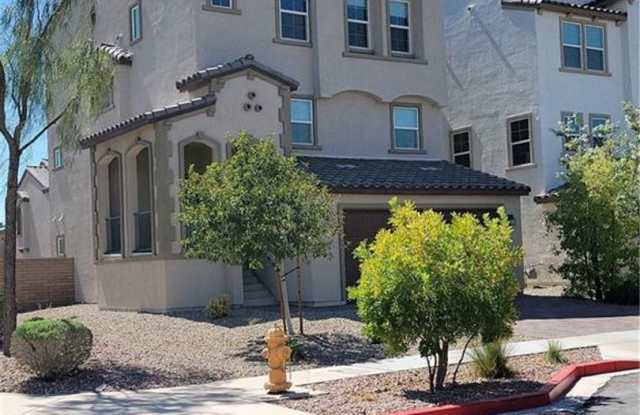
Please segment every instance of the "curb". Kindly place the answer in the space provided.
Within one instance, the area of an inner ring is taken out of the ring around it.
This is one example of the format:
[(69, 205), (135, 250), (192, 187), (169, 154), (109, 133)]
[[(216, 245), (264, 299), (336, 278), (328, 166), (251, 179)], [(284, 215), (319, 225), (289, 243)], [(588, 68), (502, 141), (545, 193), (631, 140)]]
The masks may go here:
[(492, 415), (507, 412), (525, 410), (550, 404), (567, 393), (580, 378), (589, 376), (636, 369), (640, 369), (640, 360), (609, 360), (567, 366), (555, 373), (547, 383), (536, 392), (489, 400), (456, 405), (447, 405), (396, 412), (390, 415)]

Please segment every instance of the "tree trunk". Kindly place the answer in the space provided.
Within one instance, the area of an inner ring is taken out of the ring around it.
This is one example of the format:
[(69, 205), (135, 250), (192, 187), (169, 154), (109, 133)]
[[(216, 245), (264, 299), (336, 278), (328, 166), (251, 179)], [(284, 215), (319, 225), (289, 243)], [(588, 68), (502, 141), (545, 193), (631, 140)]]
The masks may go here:
[(5, 202), (5, 241), (4, 264), (4, 301), (5, 305), (4, 316), (3, 354), (10, 357), (11, 337), (16, 327), (17, 313), (16, 290), (16, 238), (18, 174), (20, 156), (18, 147), (9, 145), (9, 161), (7, 179), (7, 192)]
[(286, 278), (282, 274), (280, 266), (276, 267), (276, 271), (277, 287), (279, 296), (280, 304), (280, 308), (283, 321), (283, 327), (286, 333), (290, 335), (294, 334), (293, 326), (291, 318), (288, 296), (288, 292), (286, 282)]
[(286, 330), (286, 322), (284, 312), (283, 298), (282, 287), (280, 283), (281, 279), (281, 271), (279, 266), (274, 266), (274, 272), (277, 294), (278, 298), (277, 298), (279, 305), (280, 317), (282, 321), (283, 330)]
[(447, 372), (448, 366), (448, 343), (444, 341), (441, 348), (438, 352), (438, 361), (436, 375), (436, 379), (435, 386), (437, 390), (443, 389), (444, 383), (446, 379)]
[(304, 336), (304, 328), (303, 305), (303, 271), (302, 269), (303, 263), (300, 257), (297, 258), (298, 276), (298, 303), (299, 325), (299, 331), (300, 335)]

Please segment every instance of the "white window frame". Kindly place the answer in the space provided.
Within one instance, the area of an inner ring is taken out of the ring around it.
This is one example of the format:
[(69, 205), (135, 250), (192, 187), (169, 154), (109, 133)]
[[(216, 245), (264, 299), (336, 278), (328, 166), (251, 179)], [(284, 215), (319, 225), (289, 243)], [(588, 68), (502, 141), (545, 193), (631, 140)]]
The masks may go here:
[(209, 5), (212, 7), (226, 9), (233, 9), (234, 5), (234, 0), (227, 0), (229, 1), (229, 5), (227, 6), (217, 4), (213, 4), (215, 0), (209, 0)]
[[(535, 164), (535, 158), (533, 144), (533, 118), (531, 114), (524, 114), (510, 117), (507, 121), (507, 135), (509, 152), (508, 153), (510, 168), (516, 168), (530, 166)], [(524, 120), (528, 121), (528, 139), (515, 142), (512, 141), (512, 125), (517, 122), (523, 121)], [(520, 145), (528, 142), (529, 148), (529, 161), (521, 164), (514, 164), (513, 150), (516, 145)]]
[[(466, 127), (451, 131), (451, 137), (450, 135), (451, 143), (451, 148), (452, 160), (451, 158), (452, 163), (456, 164), (456, 157), (468, 155), (469, 157), (470, 163), (468, 167), (471, 168), (473, 165), (472, 139), (471, 131), (471, 127)], [(469, 147), (469, 151), (459, 152), (455, 152), (455, 136), (462, 134), (467, 133)]]
[[(391, 54), (398, 55), (410, 55), (413, 53), (412, 30), (412, 26), (411, 15), (412, 11), (411, 6), (411, 2), (407, 0), (389, 0), (388, 7), (389, 43), (389, 49)], [(391, 3), (403, 3), (407, 5), (407, 15), (408, 25), (406, 26), (391, 24)], [(397, 51), (393, 50), (391, 32), (392, 28), (407, 30), (408, 42), (408, 51)]]
[[(583, 51), (584, 47), (584, 40), (583, 25), (578, 22), (566, 20), (561, 20), (561, 29), (560, 38), (561, 36), (562, 58), (561, 67), (570, 70), (583, 70), (585, 66), (584, 60), (585, 58)], [(580, 34), (580, 44), (565, 43), (564, 33), (566, 33), (564, 29), (565, 25), (569, 25), (578, 26)], [(580, 67), (567, 66), (564, 51), (565, 47), (576, 48), (579, 50), (580, 62)]]
[[(392, 105), (392, 121), (393, 149), (398, 150), (405, 151), (415, 151), (420, 150), (421, 146), (421, 113), (419, 108), (414, 106), (402, 105)], [(405, 127), (400, 127), (396, 126), (396, 109), (409, 110), (414, 111), (416, 115), (417, 126), (415, 128)], [(416, 147), (404, 147), (398, 146), (396, 132), (397, 130), (416, 131)]]
[[(586, 71), (599, 72), (606, 72), (607, 70), (606, 38), (606, 28), (600, 25), (597, 25), (585, 23), (583, 24), (584, 36), (584, 63), (583, 67)], [(587, 28), (589, 27), (595, 28), (600, 30), (602, 34), (602, 48), (595, 47), (591, 47), (588, 45)], [(590, 50), (598, 51), (602, 53), (603, 65), (603, 69), (592, 69), (588, 67), (588, 51)]]
[[(142, 16), (141, 3), (137, 2), (129, 8), (130, 30), (130, 41), (132, 44), (137, 42), (142, 39)], [(137, 20), (135, 17), (137, 12)], [(137, 10), (136, 14), (134, 12)]]
[(54, 170), (63, 168), (64, 166), (64, 160), (62, 152), (62, 147), (58, 146), (53, 148), (53, 166)]
[(292, 130), (292, 135), (291, 137), (292, 145), (297, 146), (313, 146), (315, 143), (314, 119), (315, 115), (314, 107), (314, 103), (313, 99), (305, 98), (291, 98), (291, 105), (292, 107), (294, 102), (303, 102), (308, 104), (310, 109), (310, 120), (295, 120), (293, 117), (293, 111), (291, 111), (291, 115), (290, 120), (291, 124), (304, 124), (310, 126), (310, 142), (295, 142), (293, 139), (293, 127)]
[(65, 257), (66, 255), (66, 245), (65, 236), (63, 235), (58, 235), (56, 238), (56, 256), (59, 257)]
[[(278, 18), (279, 22), (280, 38), (287, 41), (305, 43), (310, 43), (310, 31), (309, 26), (310, 22), (309, 15), (309, 0), (304, 0), (306, 5), (306, 12), (301, 12), (293, 10), (282, 8), (282, 0), (278, 0), (278, 10), (279, 14)], [(286, 37), (283, 30), (283, 21), (282, 16), (284, 13), (302, 16), (306, 17), (305, 18), (305, 39), (301, 39)]]
[[(371, 32), (371, 26), (370, 21), (371, 19), (370, 0), (365, 0), (366, 3), (367, 17), (368, 20), (353, 19), (349, 17), (348, 6), (349, 8), (349, 0), (345, 0), (346, 7), (345, 11), (347, 19), (347, 44), (350, 49), (357, 50), (368, 51), (372, 50), (372, 46), (371, 39), (372, 39)], [(367, 31), (367, 47), (355, 46), (350, 44), (349, 23), (361, 24), (366, 25)]]

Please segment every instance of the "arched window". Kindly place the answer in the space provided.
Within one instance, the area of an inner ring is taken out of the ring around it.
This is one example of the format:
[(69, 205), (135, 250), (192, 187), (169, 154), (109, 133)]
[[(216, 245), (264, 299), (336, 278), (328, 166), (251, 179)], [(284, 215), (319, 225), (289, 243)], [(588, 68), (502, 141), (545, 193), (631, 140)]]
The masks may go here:
[(135, 231), (135, 253), (148, 253), (152, 251), (152, 223), (151, 182), (151, 175), (150, 154), (149, 147), (145, 147), (139, 152), (135, 158), (136, 170), (136, 185), (137, 211), (133, 213), (134, 217)]
[(121, 171), (119, 158), (115, 157), (109, 163), (107, 168), (108, 190), (108, 216), (106, 219), (106, 231), (107, 235), (106, 242), (107, 242), (105, 254), (110, 255), (122, 253), (122, 234), (121, 230), (122, 226), (121, 207)]
[(184, 146), (184, 166), (183, 177), (188, 179), (188, 173), (191, 166), (194, 166), (194, 171), (198, 173), (202, 174), (213, 161), (213, 151), (211, 147), (206, 144), (198, 142), (193, 142)]

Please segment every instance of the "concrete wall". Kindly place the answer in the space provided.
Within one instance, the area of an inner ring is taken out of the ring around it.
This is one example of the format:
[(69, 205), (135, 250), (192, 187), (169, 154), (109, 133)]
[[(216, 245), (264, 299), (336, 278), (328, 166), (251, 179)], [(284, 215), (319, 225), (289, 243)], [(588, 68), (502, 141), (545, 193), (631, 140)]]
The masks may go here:
[[(16, 266), (16, 298), (19, 311), (26, 311), (42, 307), (70, 305), (74, 303), (74, 294), (73, 259), (59, 258), (31, 258), (27, 259), (18, 259)], [(4, 289), (4, 278), (0, 278), (0, 291)], [(0, 259), (0, 270), (3, 270), (3, 259)]]
[(52, 224), (48, 189), (43, 189), (41, 185), (27, 171), (20, 185), (19, 190), (26, 193), (29, 197), (28, 201), (23, 201), (19, 202), (19, 207), (21, 211), (22, 221), (22, 232), (17, 237), (18, 258), (37, 258), (50, 257), (55, 255), (54, 248), (49, 237)]

